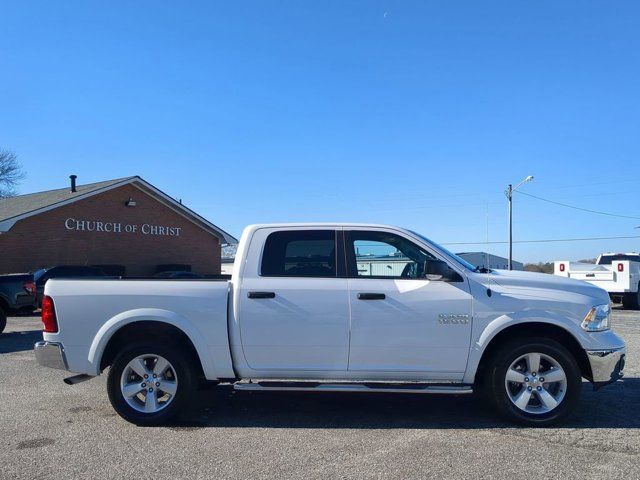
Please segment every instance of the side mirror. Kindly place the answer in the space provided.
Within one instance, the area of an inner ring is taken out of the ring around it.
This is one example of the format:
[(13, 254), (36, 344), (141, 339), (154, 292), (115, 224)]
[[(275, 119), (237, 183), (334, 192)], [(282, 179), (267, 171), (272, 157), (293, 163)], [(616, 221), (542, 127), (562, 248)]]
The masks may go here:
[(426, 260), (424, 266), (424, 278), (428, 280), (439, 281), (460, 281), (461, 279), (459, 274), (449, 267), (447, 263), (441, 260)]

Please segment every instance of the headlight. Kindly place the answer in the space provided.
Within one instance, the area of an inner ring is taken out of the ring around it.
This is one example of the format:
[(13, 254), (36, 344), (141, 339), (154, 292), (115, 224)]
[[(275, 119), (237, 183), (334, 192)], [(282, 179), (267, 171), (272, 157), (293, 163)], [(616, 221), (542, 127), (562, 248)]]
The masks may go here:
[(591, 332), (603, 331), (609, 329), (609, 321), (611, 313), (611, 308), (609, 303), (591, 308), (583, 320), (581, 325), (584, 330)]

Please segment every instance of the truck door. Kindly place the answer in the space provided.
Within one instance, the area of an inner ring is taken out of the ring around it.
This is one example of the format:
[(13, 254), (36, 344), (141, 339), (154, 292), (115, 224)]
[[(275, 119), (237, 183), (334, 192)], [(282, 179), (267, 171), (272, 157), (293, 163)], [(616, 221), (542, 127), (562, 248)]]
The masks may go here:
[[(267, 371), (295, 370), (300, 371), (347, 371), (349, 340), (349, 302), (344, 267), (344, 257), (342, 233), (334, 228), (302, 228), (286, 230), (266, 228), (257, 230), (251, 240), (251, 245), (264, 245), (261, 255), (249, 260), (243, 271), (238, 314), (243, 352), (248, 365), (252, 370)], [(341, 241), (336, 242), (339, 234)]]
[(451, 269), (451, 280), (425, 278), (424, 270), (427, 263), (439, 261), (434, 254), (401, 235), (383, 230), (357, 231), (344, 229), (351, 314), (351, 330), (349, 370), (362, 372), (362, 376), (377, 375), (381, 372), (389, 372), (385, 377), (402, 378), (451, 379), (463, 378), (470, 346), (472, 299), (466, 278)]

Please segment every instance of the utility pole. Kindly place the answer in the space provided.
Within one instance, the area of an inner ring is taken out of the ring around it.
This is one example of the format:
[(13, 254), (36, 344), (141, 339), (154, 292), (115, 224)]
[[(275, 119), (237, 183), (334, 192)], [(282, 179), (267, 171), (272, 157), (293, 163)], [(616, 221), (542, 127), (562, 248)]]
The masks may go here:
[(513, 243), (512, 236), (513, 232), (512, 227), (513, 214), (512, 207), (513, 185), (509, 183), (507, 190), (508, 205), (509, 225), (509, 242), (508, 265), (508, 270), (512, 270), (512, 247)]
[(512, 203), (513, 193), (518, 188), (525, 183), (532, 181), (535, 178), (531, 175), (529, 175), (517, 185), (514, 187), (510, 183), (505, 191), (505, 194), (508, 199), (509, 230), (509, 243), (508, 266), (508, 270), (512, 270), (513, 237), (513, 214)]

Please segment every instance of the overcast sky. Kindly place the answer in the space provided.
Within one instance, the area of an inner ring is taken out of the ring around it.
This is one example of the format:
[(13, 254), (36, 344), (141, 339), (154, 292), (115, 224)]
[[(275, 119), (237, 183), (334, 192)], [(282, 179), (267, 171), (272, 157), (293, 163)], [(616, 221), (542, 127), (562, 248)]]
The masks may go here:
[[(583, 208), (639, 218), (618, 218), (574, 210), (523, 196), (514, 197), (515, 240), (640, 236), (640, 210), (640, 1), (447, 1), (232, 2), (3, 2), (0, 42), (0, 147), (17, 152), (28, 174), (20, 189), (24, 193), (66, 186), (72, 172), (84, 183), (138, 174), (236, 236), (249, 223), (284, 221), (347, 221), (393, 223), (414, 229), (439, 242), (498, 242), (507, 240), (506, 185), (533, 174), (536, 180), (522, 187), (522, 192)], [(621, 240), (516, 244), (514, 258), (523, 261), (587, 258), (604, 251), (640, 251), (640, 238)], [(505, 244), (447, 245), (454, 251), (486, 250), (506, 256)]]

